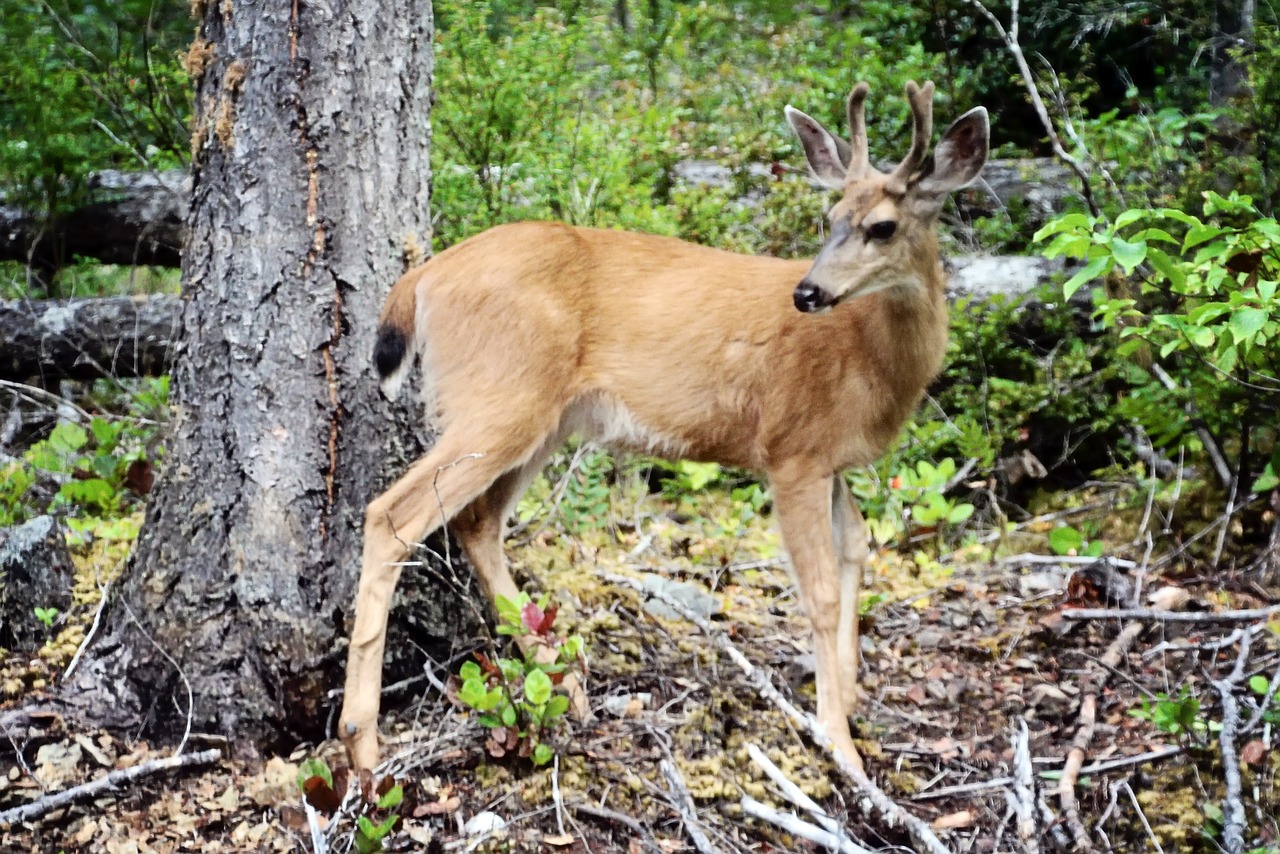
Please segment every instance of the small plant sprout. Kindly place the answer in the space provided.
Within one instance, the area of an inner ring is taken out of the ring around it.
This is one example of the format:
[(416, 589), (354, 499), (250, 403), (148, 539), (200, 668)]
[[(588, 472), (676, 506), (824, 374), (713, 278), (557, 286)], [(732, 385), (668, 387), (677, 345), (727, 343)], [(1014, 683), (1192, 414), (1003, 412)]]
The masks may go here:
[[(561, 724), (569, 706), (569, 698), (554, 691), (570, 669), (582, 669), (583, 640), (578, 635), (562, 638), (551, 633), (557, 610), (554, 606), (548, 607), (546, 596), (536, 603), (523, 593), (514, 600), (499, 596), (496, 601), (499, 618), (496, 632), (517, 638), (530, 637), (537, 639), (520, 658), (497, 657), (495, 661), (481, 653), (461, 666), (458, 674), (450, 679), (450, 696), (458, 704), (475, 712), (478, 723), (489, 731), (486, 748), (492, 757), (499, 758), (511, 753), (528, 758), (536, 765), (545, 765), (554, 757), (554, 750), (547, 740)], [(539, 661), (539, 651), (548, 649), (556, 653), (550, 662)]]
[(41, 624), (47, 628), (52, 628), (53, 624), (59, 613), (59, 609), (55, 607), (42, 607), (36, 606), (34, 609), (34, 614)]

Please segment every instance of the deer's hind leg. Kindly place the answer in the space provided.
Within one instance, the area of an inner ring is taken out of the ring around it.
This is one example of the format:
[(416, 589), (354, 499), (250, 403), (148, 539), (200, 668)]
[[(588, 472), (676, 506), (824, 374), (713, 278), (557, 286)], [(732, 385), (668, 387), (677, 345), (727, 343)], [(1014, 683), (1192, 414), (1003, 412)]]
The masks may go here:
[[(348, 657), (344, 700), (339, 729), (355, 767), (372, 768), (379, 760), (376, 725), (379, 706), (387, 621), (392, 596), (410, 548), (459, 514), (511, 472), (524, 466), (546, 442), (559, 421), (553, 407), (547, 407), (539, 423), (509, 421), (506, 425), (459, 422), (450, 425), (431, 450), (389, 489), (367, 506), (364, 531), (364, 548)], [(504, 567), (495, 583), (511, 582)], [(492, 562), (482, 558), (485, 567), (492, 567)]]
[[(513, 600), (519, 591), (509, 571), (503, 549), (503, 539), (506, 521), (515, 503), (544, 467), (551, 454), (563, 444), (569, 430), (562, 428), (553, 432), (548, 440), (521, 466), (506, 473), (449, 523), (449, 530), (460, 542), (473, 566), (482, 591), (490, 603), (495, 605), (498, 595)], [(589, 705), (581, 681), (573, 674), (567, 674), (561, 684), (568, 694), (576, 715), (582, 720), (589, 716)], [(530, 636), (519, 636), (516, 641), (524, 653), (534, 650), (539, 660), (549, 663), (557, 658), (557, 652)]]

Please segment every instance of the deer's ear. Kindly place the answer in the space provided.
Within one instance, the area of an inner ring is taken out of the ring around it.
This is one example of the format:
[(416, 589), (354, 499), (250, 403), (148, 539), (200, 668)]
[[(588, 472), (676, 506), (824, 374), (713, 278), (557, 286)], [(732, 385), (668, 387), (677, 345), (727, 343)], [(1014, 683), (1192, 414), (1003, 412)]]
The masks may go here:
[(836, 190), (842, 189), (845, 182), (850, 155), (848, 144), (830, 132), (812, 117), (787, 105), (784, 112), (788, 121), (801, 142), (810, 171), (814, 178), (825, 187)]
[(934, 150), (932, 171), (919, 182), (917, 189), (922, 193), (940, 196), (968, 185), (977, 178), (987, 160), (989, 149), (989, 124), (988, 113), (984, 107), (976, 107), (958, 118), (947, 130)]

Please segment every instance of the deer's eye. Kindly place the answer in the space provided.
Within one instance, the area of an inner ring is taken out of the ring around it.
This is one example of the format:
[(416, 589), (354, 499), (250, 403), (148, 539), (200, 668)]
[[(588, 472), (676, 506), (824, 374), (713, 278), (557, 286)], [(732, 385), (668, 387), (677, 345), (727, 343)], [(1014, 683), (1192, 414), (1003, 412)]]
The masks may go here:
[(879, 241), (885, 241), (891, 238), (896, 232), (896, 222), (892, 220), (884, 220), (870, 224), (866, 228), (866, 233), (868, 238)]

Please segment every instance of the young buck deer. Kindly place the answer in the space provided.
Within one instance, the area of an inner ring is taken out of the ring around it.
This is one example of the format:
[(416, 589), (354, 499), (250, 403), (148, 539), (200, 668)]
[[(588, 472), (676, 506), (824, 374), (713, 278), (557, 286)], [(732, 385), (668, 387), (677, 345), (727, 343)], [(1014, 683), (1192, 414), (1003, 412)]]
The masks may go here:
[[(813, 263), (740, 255), (661, 237), (538, 222), (498, 226), (444, 251), (397, 281), (383, 310), (375, 357), (387, 396), (394, 396), (417, 355), (424, 369), (427, 413), (441, 429), (437, 443), (396, 484), (369, 504), (340, 727), (354, 766), (370, 768), (380, 759), (376, 728), (388, 608), (409, 547), (445, 523), (464, 548), (486, 597), (518, 595), (503, 559), (502, 534), (509, 510), (548, 458), (573, 433), (633, 451), (726, 464), (766, 472), (803, 607), (811, 622), (816, 671), (817, 719), (839, 750), (860, 766), (847, 719), (857, 700), (859, 589), (867, 552), (865, 525), (840, 472), (872, 462), (887, 448), (942, 364), (948, 325), (936, 224), (946, 196), (976, 179), (988, 156), (988, 116), (979, 106), (948, 127), (931, 158), (926, 156), (931, 135), (933, 84), (905, 86), (914, 124), (910, 152), (889, 174), (870, 166), (863, 111), (868, 85), (855, 86), (846, 103), (852, 139), (847, 144), (803, 112), (785, 108), (816, 180), (843, 195), (829, 212), (830, 237)], [(581, 685), (568, 686), (580, 711), (587, 709)]]

